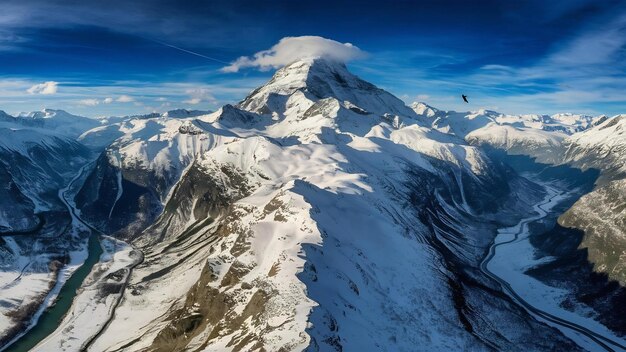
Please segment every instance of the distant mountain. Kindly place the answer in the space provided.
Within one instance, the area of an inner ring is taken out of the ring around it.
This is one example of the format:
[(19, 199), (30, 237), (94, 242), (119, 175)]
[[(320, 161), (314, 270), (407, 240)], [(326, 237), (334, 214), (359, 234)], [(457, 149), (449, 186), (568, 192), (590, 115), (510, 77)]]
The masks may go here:
[(441, 111), (431, 106), (421, 102), (413, 102), (410, 106), (415, 112), (416, 114), (430, 118), (432, 118), (439, 114)]
[(73, 138), (77, 137), (84, 132), (92, 128), (99, 126), (101, 124), (96, 120), (81, 116), (71, 114), (63, 110), (43, 109), (44, 110), (25, 113), (21, 113), (16, 117), (15, 121), (20, 124), (31, 127), (39, 128), (54, 131), (60, 134)]
[[(160, 124), (179, 125), (186, 119), (207, 115), (212, 112), (209, 111), (177, 109), (161, 113), (153, 113), (144, 115), (140, 115), (121, 117), (110, 117), (100, 119), (101, 126), (91, 129), (79, 136), (78, 140), (90, 147), (97, 149), (104, 148), (127, 133), (137, 132), (139, 127), (144, 125), (155, 126)], [(179, 122), (169, 121), (172, 119), (181, 119)], [(149, 122), (141, 122), (143, 121), (151, 121)], [(158, 130), (149, 133), (158, 131)]]
[(171, 110), (161, 114), (161, 116), (165, 117), (176, 118), (184, 118), (195, 117), (209, 114), (213, 111), (207, 110), (194, 110), (178, 109), (174, 109), (176, 110)]
[(4, 111), (0, 110), (0, 122), (16, 123), (17, 122), (15, 117), (8, 114)]
[(484, 109), (473, 112), (440, 111), (421, 103), (413, 103), (412, 108), (419, 114), (429, 117), (431, 126), (443, 132), (455, 134), (473, 144), (485, 145), (504, 150), (512, 154), (521, 154), (535, 156), (541, 161), (558, 163), (563, 151), (564, 143), (568, 136), (574, 133), (586, 130), (607, 117), (603, 116), (594, 117), (586, 115), (565, 114), (545, 115), (508, 115)]
[(119, 116), (103, 117), (99, 119), (99, 120), (106, 124), (116, 123), (126, 121), (132, 119), (147, 119), (163, 117), (176, 118), (186, 118), (200, 116), (209, 114), (213, 111), (207, 110), (197, 110), (177, 109), (164, 112), (154, 112), (146, 114), (137, 115), (133, 115), (118, 117)]

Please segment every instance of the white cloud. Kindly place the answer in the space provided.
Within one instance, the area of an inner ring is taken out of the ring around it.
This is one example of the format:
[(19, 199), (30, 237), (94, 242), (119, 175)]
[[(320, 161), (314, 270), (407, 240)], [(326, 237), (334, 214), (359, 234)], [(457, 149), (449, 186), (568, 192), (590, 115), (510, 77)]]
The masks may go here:
[(79, 104), (89, 106), (95, 106), (99, 104), (99, 101), (96, 99), (84, 99), (79, 101)]
[(283, 38), (276, 44), (272, 48), (258, 52), (251, 57), (240, 57), (229, 65), (221, 69), (222, 72), (237, 72), (241, 69), (247, 67), (256, 67), (262, 70), (268, 70), (272, 68), (278, 68), (300, 59), (312, 57), (322, 57), (336, 61), (345, 62), (365, 57), (365, 52), (350, 43), (343, 43), (317, 36), (301, 36), (299, 37), (287, 37)]
[(30, 87), (27, 91), (30, 94), (38, 94), (49, 95), (57, 93), (58, 87), (58, 82), (51, 81), (47, 81), (47, 82), (36, 84)]
[(108, 97), (104, 99), (103, 102), (105, 104), (109, 104), (113, 102), (114, 100), (113, 98), (109, 97)]
[(134, 100), (134, 98), (130, 96), (126, 95), (121, 95), (115, 100), (118, 102), (126, 103), (135, 101)]
[(189, 99), (182, 102), (193, 105), (199, 104), (202, 100), (199, 98), (193, 98)]
[(216, 104), (217, 102), (216, 98), (212, 95), (209, 89), (205, 88), (195, 88), (193, 89), (187, 89), (186, 92), (190, 97), (189, 99), (183, 101), (183, 103), (194, 105), (196, 105), (202, 102), (206, 102)]

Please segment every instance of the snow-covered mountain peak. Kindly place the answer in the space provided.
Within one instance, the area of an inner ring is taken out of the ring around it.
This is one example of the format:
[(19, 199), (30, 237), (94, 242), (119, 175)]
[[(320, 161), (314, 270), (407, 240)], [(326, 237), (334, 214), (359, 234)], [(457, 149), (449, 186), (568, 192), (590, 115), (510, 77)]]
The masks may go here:
[(20, 113), (18, 117), (23, 118), (39, 119), (41, 118), (45, 119), (50, 118), (86, 118), (71, 114), (63, 110), (51, 109), (45, 108), (39, 111), (25, 112)]
[(603, 146), (607, 146), (607, 152), (611, 151), (610, 146), (621, 145), (626, 146), (626, 138), (623, 137), (626, 132), (626, 115), (615, 115), (614, 117), (605, 119), (605, 121), (586, 130), (575, 134), (570, 137), (570, 140), (576, 144), (581, 145), (585, 145), (591, 148), (603, 149)]
[(100, 125), (98, 120), (71, 114), (63, 110), (48, 109), (44, 109), (40, 111), (26, 112), (21, 112), (15, 120), (17, 123), (31, 127), (47, 129), (68, 137), (76, 138), (84, 132)]
[(16, 118), (2, 110), (0, 110), (0, 122), (16, 122)]
[(601, 116), (596, 117), (582, 114), (562, 113), (550, 115), (549, 119), (551, 119), (553, 123), (559, 123), (563, 125), (570, 126), (577, 132), (586, 129), (590, 127), (597, 121), (603, 117)]
[[(303, 87), (307, 86), (314, 77), (325, 79), (330, 79), (337, 82), (345, 84), (358, 84), (359, 79), (348, 71), (346, 66), (342, 63), (318, 57), (299, 59), (278, 70), (274, 75), (272, 80), (267, 84), (293, 82)], [(368, 85), (372, 86), (369, 82)]]
[(615, 130), (623, 131), (626, 130), (626, 114), (621, 114), (615, 116), (611, 118), (606, 118), (601, 122), (596, 125), (598, 130), (601, 130), (614, 127)]
[(440, 110), (422, 102), (413, 102), (410, 107), (412, 108), (415, 113), (421, 116), (429, 117), (433, 117), (438, 114)]
[[(272, 78), (263, 86), (258, 88), (247, 98), (240, 104), (245, 108), (249, 99), (254, 97), (261, 93), (270, 92), (275, 94), (290, 95), (299, 90), (312, 89), (312, 94), (323, 93), (318, 91), (321, 87), (323, 80), (329, 84), (337, 85), (358, 84), (358, 78), (347, 71), (346, 65), (320, 58), (308, 58), (296, 61), (276, 71)], [(327, 96), (317, 96), (320, 98)], [(369, 86), (373, 87), (370, 83)]]
[(502, 115), (502, 114), (496, 111), (483, 108), (479, 109), (480, 110), (470, 112), (471, 115), (476, 115), (495, 116)]
[(315, 102), (330, 98), (335, 99), (346, 108), (364, 115), (372, 114), (380, 116), (387, 114), (415, 118), (416, 114), (398, 98), (349, 72), (344, 64), (321, 58), (308, 58), (296, 61), (278, 70), (267, 84), (254, 90), (248, 97), (238, 104), (237, 108), (265, 115), (276, 113), (282, 115), (291, 106), (298, 105), (305, 100)]

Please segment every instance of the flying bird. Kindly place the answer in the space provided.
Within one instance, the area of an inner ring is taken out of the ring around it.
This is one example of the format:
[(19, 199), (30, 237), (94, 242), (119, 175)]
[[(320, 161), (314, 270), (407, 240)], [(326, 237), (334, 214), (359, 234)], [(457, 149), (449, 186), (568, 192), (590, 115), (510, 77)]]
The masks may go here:
[(465, 103), (469, 103), (467, 99), (467, 96), (463, 94), (462, 93), (462, 97), (465, 102)]

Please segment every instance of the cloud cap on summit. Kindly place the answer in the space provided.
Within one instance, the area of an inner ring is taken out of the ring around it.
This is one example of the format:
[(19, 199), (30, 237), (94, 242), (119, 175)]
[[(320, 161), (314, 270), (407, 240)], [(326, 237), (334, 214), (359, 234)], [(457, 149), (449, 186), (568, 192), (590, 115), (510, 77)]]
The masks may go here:
[(281, 67), (299, 59), (314, 57), (322, 57), (328, 60), (346, 62), (366, 57), (365, 52), (350, 43), (343, 43), (318, 36), (300, 36), (298, 37), (287, 37), (283, 38), (276, 44), (269, 49), (255, 53), (252, 57), (246, 56), (240, 57), (229, 65), (222, 68), (221, 72), (238, 72), (241, 68), (252, 67), (264, 71)]

